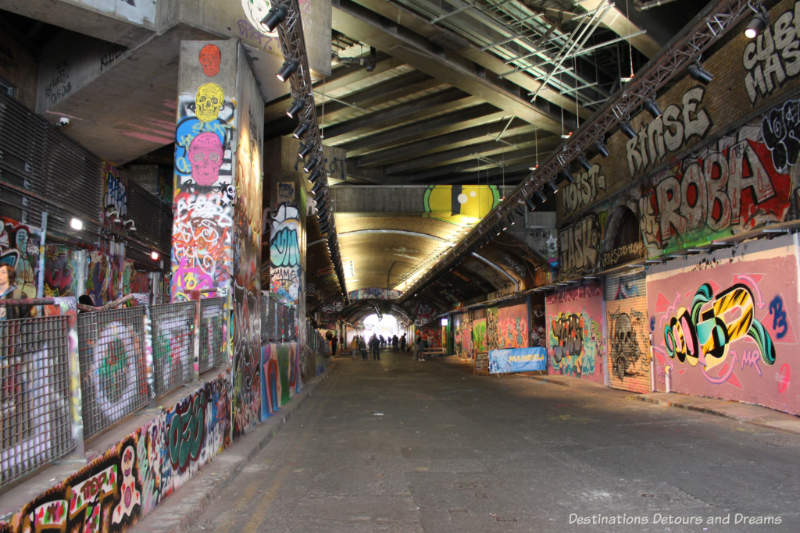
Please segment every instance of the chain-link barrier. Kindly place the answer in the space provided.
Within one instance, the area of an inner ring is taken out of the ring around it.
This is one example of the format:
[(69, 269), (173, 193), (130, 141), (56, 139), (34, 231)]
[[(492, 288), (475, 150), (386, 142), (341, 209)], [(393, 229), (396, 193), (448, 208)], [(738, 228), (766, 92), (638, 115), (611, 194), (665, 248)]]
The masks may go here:
[(159, 397), (183, 384), (192, 380), (193, 342), (194, 325), (196, 308), (195, 302), (186, 302), (157, 305), (151, 307), (151, 313), (153, 340), (152, 344), (153, 354), (153, 366), (155, 395)]
[(0, 320), (0, 487), (63, 456), (75, 447), (71, 434), (68, 346), (68, 318), (63, 316)]
[(224, 310), (225, 298), (210, 298), (201, 301), (201, 309), (199, 339), (199, 370), (201, 374), (210, 369), (224, 364), (226, 355), (225, 351), (224, 322)]
[(144, 306), (96, 312), (83, 312), (78, 315), (78, 331), (84, 428), (85, 439), (96, 434), (124, 417), (147, 405), (149, 398), (146, 372), (144, 334)]

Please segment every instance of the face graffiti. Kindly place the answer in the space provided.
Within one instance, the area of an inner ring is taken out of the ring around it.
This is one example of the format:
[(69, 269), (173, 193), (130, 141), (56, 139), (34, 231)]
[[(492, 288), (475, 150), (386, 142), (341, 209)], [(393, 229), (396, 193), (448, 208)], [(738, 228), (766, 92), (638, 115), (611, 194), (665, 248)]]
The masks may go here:
[(203, 72), (206, 76), (213, 77), (219, 73), (221, 60), (221, 52), (218, 46), (211, 44), (206, 44), (200, 51), (198, 58), (203, 70)]
[(214, 133), (208, 132), (204, 132), (195, 137), (189, 146), (188, 153), (189, 160), (192, 166), (192, 177), (196, 183), (202, 186), (208, 186), (212, 185), (217, 181), (219, 170), (222, 164), (224, 152), (222, 144), (219, 137)]
[(224, 90), (218, 85), (214, 83), (207, 83), (200, 86), (197, 91), (195, 98), (195, 113), (198, 119), (204, 122), (210, 122), (218, 118), (219, 113), (223, 107), (224, 101)]

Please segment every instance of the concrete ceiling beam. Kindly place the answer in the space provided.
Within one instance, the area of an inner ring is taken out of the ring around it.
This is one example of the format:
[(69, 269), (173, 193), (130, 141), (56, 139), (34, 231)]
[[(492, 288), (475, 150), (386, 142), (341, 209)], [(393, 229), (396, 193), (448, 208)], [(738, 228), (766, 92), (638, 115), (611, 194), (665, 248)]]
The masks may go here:
[(445, 50), (421, 36), (412, 32), (398, 22), (390, 22), (349, 0), (333, 0), (333, 28), (350, 37), (371, 45), (409, 64), (433, 77), (460, 89), (536, 126), (554, 132), (560, 131), (560, 122), (532, 104), (520, 94), (522, 89), (499, 78), (493, 73), (474, 63)]
[(424, 98), (358, 117), (355, 119), (324, 129), (324, 144), (335, 146), (388, 129), (413, 123), (428, 117), (433, 117), (462, 109), (476, 106), (482, 103), (479, 98), (466, 95), (458, 89), (450, 89)]

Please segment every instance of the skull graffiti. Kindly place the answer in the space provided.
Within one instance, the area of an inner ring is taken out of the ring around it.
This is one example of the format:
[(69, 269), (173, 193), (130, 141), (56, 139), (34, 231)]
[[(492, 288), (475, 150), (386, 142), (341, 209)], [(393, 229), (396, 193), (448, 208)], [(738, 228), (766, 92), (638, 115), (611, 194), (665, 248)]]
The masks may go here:
[(191, 163), (191, 167), (192, 177), (197, 184), (205, 186), (213, 185), (217, 180), (219, 176), (219, 170), (223, 161), (223, 148), (221, 140), (217, 134), (209, 132), (199, 133), (192, 141), (188, 150), (188, 156)]
[(195, 111), (197, 118), (204, 122), (209, 122), (215, 120), (223, 106), (224, 102), (224, 90), (218, 85), (214, 83), (207, 83), (200, 86), (197, 91), (195, 98)]
[(623, 379), (627, 376), (634, 375), (635, 372), (633, 367), (640, 358), (640, 353), (633, 321), (628, 313), (619, 313), (612, 316), (614, 327), (612, 337), (612, 358), (613, 370), (616, 377)]

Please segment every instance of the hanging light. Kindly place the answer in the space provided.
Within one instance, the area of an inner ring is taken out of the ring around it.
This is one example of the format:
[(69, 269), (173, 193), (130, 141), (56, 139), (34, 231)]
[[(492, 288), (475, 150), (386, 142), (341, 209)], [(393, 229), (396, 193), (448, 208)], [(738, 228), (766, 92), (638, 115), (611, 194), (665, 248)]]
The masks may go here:
[(277, 26), (284, 20), (287, 14), (287, 10), (285, 6), (281, 5), (271, 8), (266, 16), (261, 20), (261, 24), (265, 26), (270, 32), (274, 31)]
[(298, 158), (303, 159), (311, 152), (313, 148), (313, 144), (309, 142), (310, 143), (301, 143), (300, 146), (298, 153)]
[(160, 255), (158, 251), (153, 250), (150, 254), (150, 257), (152, 261), (158, 261), (160, 257)]
[(305, 105), (305, 102), (303, 98), (297, 98), (289, 108), (286, 113), (289, 118), (294, 118), (295, 114), (302, 110)]
[(747, 26), (744, 33), (748, 39), (753, 39), (766, 30), (769, 24), (769, 18), (763, 7), (755, 8), (754, 6), (750, 5), (751, 9), (756, 13)]
[(303, 166), (304, 172), (308, 173), (316, 166), (319, 160), (316, 156), (312, 156)]
[(552, 192), (552, 194), (556, 194), (559, 190), (559, 189), (558, 185), (553, 180), (549, 181), (545, 184)]
[[(584, 168), (587, 172), (591, 170), (591, 165), (588, 161), (583, 155), (579, 155), (577, 158), (578, 163)], [(570, 178), (570, 183), (572, 183), (572, 181)]]
[(628, 121), (621, 121), (620, 124), (620, 130), (626, 135), (630, 138), (632, 139), (636, 138), (636, 133), (633, 129)]
[(294, 131), (293, 134), (294, 138), (298, 139), (302, 138), (309, 128), (309, 124), (305, 122), (301, 122)]
[(535, 197), (536, 196), (540, 203), (544, 204), (546, 202), (546, 198), (544, 194), (539, 190), (538, 190), (534, 192)]
[(567, 168), (565, 168), (560, 171), (561, 176), (567, 181), (571, 184), (574, 183), (574, 178)]
[(298, 61), (294, 59), (287, 59), (283, 64), (276, 76), (281, 82), (284, 82), (295, 72), (299, 65)]
[[(315, 183), (320, 179), (321, 173), (321, 172), (318, 166), (317, 168), (313, 169), (315, 170), (309, 175), (309, 180)], [(321, 179), (319, 182), (322, 183)]]
[(604, 157), (608, 157), (609, 156), (609, 152), (603, 141), (597, 141), (594, 145), (595, 149)]
[(692, 78), (705, 84), (710, 83), (713, 79), (713, 74), (707, 71), (698, 63), (692, 63), (688, 68), (688, 72)]
[(78, 218), (74, 217), (73, 216), (70, 220), (70, 227), (74, 230), (79, 231), (83, 230), (84, 226), (84, 224), (82, 220)]
[(530, 211), (534, 211), (536, 210), (536, 206), (535, 205), (532, 201), (531, 198), (527, 198), (529, 199), (526, 199), (526, 204), (528, 208)]
[(662, 111), (657, 104), (653, 99), (648, 99), (643, 103), (644, 108), (648, 110), (654, 118), (658, 118), (662, 115)]

